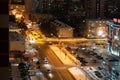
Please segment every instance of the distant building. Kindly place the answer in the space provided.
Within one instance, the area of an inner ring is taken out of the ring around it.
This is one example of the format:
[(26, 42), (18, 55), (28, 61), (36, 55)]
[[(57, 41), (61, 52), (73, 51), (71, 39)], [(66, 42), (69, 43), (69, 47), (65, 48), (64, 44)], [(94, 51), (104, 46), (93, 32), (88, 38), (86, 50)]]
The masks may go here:
[(119, 3), (120, 5), (120, 0), (105, 0), (105, 6), (104, 4), (105, 14), (106, 19), (107, 18), (111, 18), (112, 19), (114, 17), (119, 17), (120, 19), (120, 7)]
[(36, 12), (36, 8), (37, 8), (39, 4), (38, 0), (25, 0), (25, 5), (26, 13), (35, 13)]
[(86, 13), (86, 17), (92, 19), (104, 18), (104, 12), (105, 8), (104, 10), (104, 4), (105, 0), (86, 0), (85, 2), (86, 6), (85, 4)]
[[(25, 0), (25, 3), (26, 13), (48, 13), (50, 8), (51, 3), (55, 0)], [(60, 1), (61, 1), (62, 0), (60, 0)]]
[(44, 21), (48, 22), (49, 20), (54, 18), (55, 17), (49, 14), (42, 14), (36, 13), (32, 13), (30, 16), (30, 20), (34, 22), (42, 21), (40, 22)]
[(108, 29), (107, 25), (108, 25), (110, 20), (105, 20), (91, 19), (87, 19), (86, 21), (88, 30), (88, 34), (87, 37), (90, 38), (107, 38), (108, 34)]
[(105, 18), (109, 19), (112, 19), (114, 17), (120, 17), (120, 8), (119, 3), (120, 5), (120, 0), (85, 0), (85, 7), (86, 13), (86, 17), (92, 19), (90, 18), (96, 19), (100, 19), (98, 18), (103, 19), (107, 19)]
[(64, 24), (64, 23), (57, 20), (54, 20), (54, 21), (50, 23), (50, 28), (53, 32), (53, 34), (60, 38), (69, 38), (73, 37), (73, 28), (69, 26), (66, 24)]

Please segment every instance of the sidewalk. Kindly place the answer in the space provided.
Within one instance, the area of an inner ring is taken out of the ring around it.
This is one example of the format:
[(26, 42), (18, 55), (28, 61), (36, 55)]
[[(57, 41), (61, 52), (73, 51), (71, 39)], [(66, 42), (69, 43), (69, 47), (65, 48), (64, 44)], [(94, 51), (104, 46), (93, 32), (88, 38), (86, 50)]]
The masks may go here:
[(62, 53), (64, 52), (57, 47), (55, 46), (50, 46), (50, 48), (54, 51), (55, 55), (59, 58), (62, 63), (66, 65), (77, 65), (70, 59), (69, 58), (67, 55), (68, 54)]
[(79, 64), (80, 64), (79, 60), (76, 59), (69, 51), (64, 48), (60, 49), (65, 53), (67, 54), (67, 55), (74, 63)]
[[(76, 66), (76, 59), (71, 55), (67, 53), (64, 53), (64, 52), (57, 47), (53, 45), (51, 45), (50, 48), (54, 51), (55, 55), (59, 58), (62, 63), (66, 65), (72, 65)], [(75, 79), (76, 80), (90, 80), (86, 77), (88, 76), (78, 67), (71, 67), (69, 68), (68, 69), (68, 70)], [(65, 58), (65, 54), (67, 55)], [(79, 66), (79, 65), (78, 64), (78, 66)]]
[(88, 76), (84, 73), (83, 72), (82, 70), (77, 67), (73, 67), (68, 69), (70, 73), (74, 76), (75, 80), (90, 80), (86, 77)]

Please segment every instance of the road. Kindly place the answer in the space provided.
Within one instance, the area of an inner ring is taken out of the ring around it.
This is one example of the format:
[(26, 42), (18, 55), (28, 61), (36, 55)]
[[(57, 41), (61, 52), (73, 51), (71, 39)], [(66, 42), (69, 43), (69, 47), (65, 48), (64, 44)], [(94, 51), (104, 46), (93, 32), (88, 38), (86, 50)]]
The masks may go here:
[[(52, 67), (52, 71), (53, 77), (51, 78), (48, 76), (47, 75), (49, 75), (45, 73), (47, 71), (43, 68), (42, 72), (43, 71), (46, 75), (50, 80), (75, 80), (71, 74), (69, 73), (67, 69), (71, 67), (72, 66), (68, 66), (64, 65), (63, 64), (54, 53), (48, 46), (49, 45), (45, 43), (45, 42), (41, 44), (41, 41), (37, 39), (36, 40), (34, 44), (35, 48), (37, 48), (39, 52), (39, 55), (40, 59), (44, 56), (46, 56), (48, 60)], [(89, 55), (83, 52), (79, 51), (79, 53), (78, 54), (83, 57), (85, 57), (89, 64), (89, 66), (94, 66), (92, 65), (96, 66), (100, 66), (100, 62), (96, 63), (91, 63), (90, 57), (94, 58), (92, 57), (94, 56)], [(36, 33), (34, 32), (32, 36), (30, 37), (34, 37), (38, 35), (33, 35), (36, 34), (40, 35), (41, 33), (38, 34), (38, 32)], [(82, 41), (87, 40), (85, 39), (78, 39), (77, 40)], [(53, 41), (57, 39), (51, 39), (53, 40), (48, 40), (48, 42), (51, 41)], [(67, 41), (71, 41), (71, 40), (71, 39), (68, 39)], [(76, 41), (76, 39), (75, 40), (72, 39), (73, 42), (74, 41)], [(61, 41), (61, 39), (60, 39), (57, 41)], [(43, 62), (41, 59), (40, 62)], [(44, 65), (41, 66), (44, 67)], [(99, 61), (98, 59), (97, 61)], [(65, 39), (62, 39), (63, 40)], [(66, 41), (66, 38), (65, 40)]]
[(68, 71), (67, 69), (69, 69), (67, 68), (71, 66), (69, 66), (63, 65), (63, 64), (53, 52), (47, 45), (48, 44), (37, 44), (33, 45), (39, 50), (39, 55), (40, 59), (42, 56), (46, 56), (48, 60), (52, 67), (52, 71), (53, 77), (49, 79), (52, 80), (75, 80), (72, 76)]
[[(37, 47), (37, 49), (39, 52), (39, 56), (41, 60), (39, 61), (42, 62), (43, 62), (41, 58), (44, 56), (46, 56), (49, 62), (52, 66), (52, 71), (53, 77), (49, 79), (52, 80), (75, 80), (73, 76), (69, 73), (67, 69), (69, 69), (67, 68), (71, 66), (67, 66), (63, 65), (63, 64), (54, 53), (48, 46), (46, 43), (40, 43), (40, 40), (39, 43), (36, 43), (36, 41), (33, 45), (36, 49)], [(32, 34), (27, 32), (28, 37), (30, 35), (32, 36), (30, 37), (34, 37), (34, 35), (31, 35)], [(42, 71), (45, 72), (45, 70)]]

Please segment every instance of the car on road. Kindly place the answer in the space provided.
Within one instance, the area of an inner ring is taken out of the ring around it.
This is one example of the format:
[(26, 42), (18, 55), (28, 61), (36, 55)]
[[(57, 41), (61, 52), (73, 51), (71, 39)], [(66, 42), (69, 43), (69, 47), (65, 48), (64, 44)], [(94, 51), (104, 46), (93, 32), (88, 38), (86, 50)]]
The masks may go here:
[(103, 59), (103, 57), (99, 55), (96, 55), (96, 58), (101, 59)]
[(21, 62), (20, 64), (19, 62), (18, 69), (26, 69), (27, 67), (25, 63)]
[(97, 63), (97, 60), (93, 59), (95, 60), (92, 60), (93, 63)]
[(86, 58), (83, 57), (77, 56), (76, 58), (79, 60), (82, 60)]
[(46, 61), (44, 61), (45, 64), (49, 64), (48, 63), (47, 59)]
[(42, 60), (46, 60), (46, 57), (44, 56), (43, 55)]
[(51, 70), (49, 69), (47, 69), (47, 73), (51, 73)]
[(46, 64), (48, 64), (48, 61), (46, 57), (42, 57), (43, 62)]
[(97, 55), (98, 54), (92, 51), (90, 51), (89, 54), (95, 56), (93, 55)]
[(94, 71), (95, 75), (99, 78), (103, 78), (103, 77), (99, 71)]
[(86, 66), (86, 64), (84, 63), (82, 63), (81, 66)]

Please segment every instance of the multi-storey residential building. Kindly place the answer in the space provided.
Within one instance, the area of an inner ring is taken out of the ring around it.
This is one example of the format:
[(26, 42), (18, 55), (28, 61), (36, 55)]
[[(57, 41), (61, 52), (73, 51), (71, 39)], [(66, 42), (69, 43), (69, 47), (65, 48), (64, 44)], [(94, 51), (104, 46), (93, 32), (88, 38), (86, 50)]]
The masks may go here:
[(86, 0), (85, 2), (86, 6), (85, 4), (86, 13), (86, 17), (89, 18), (104, 18), (104, 1), (106, 0)]
[(88, 19), (86, 20), (88, 31), (88, 36), (86, 37), (91, 38), (107, 38), (108, 34), (108, 30), (107, 23), (108, 25), (110, 20), (104, 20), (92, 19)]

